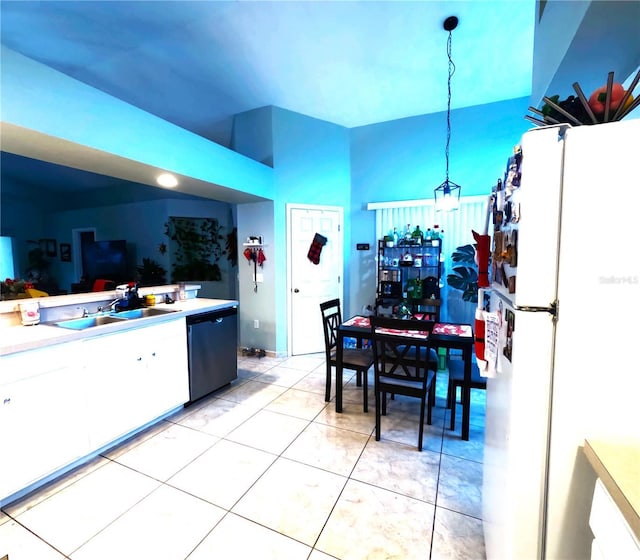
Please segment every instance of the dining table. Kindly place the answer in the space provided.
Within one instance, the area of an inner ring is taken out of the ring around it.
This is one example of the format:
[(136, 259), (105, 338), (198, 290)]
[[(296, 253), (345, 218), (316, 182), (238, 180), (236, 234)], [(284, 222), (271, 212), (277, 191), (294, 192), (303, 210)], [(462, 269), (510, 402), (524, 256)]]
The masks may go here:
[[(439, 322), (434, 324), (432, 331), (430, 335), (433, 348), (457, 349), (461, 351), (464, 364), (464, 382), (461, 388), (462, 414), (462, 429), (461, 436), (463, 440), (468, 441), (469, 436), (471, 390), (472, 353), (474, 340), (472, 326), (464, 323), (443, 323)], [(341, 413), (343, 409), (342, 397), (343, 387), (343, 369), (342, 364), (344, 343), (346, 338), (354, 338), (358, 346), (362, 345), (364, 341), (371, 338), (371, 327), (369, 317), (356, 315), (341, 323), (337, 329), (336, 368), (336, 412)]]

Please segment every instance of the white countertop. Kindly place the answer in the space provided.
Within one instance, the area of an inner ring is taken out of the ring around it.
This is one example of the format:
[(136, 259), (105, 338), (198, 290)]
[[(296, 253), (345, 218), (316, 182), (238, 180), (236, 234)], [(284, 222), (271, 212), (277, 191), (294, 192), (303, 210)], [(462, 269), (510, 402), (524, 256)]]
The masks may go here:
[(640, 440), (617, 442), (587, 439), (583, 449), (590, 463), (633, 531), (637, 539), (640, 540)]
[(0, 356), (43, 347), (117, 332), (149, 325), (201, 313), (213, 311), (230, 307), (238, 306), (239, 301), (201, 298), (192, 298), (170, 304), (160, 303), (155, 308), (171, 310), (172, 313), (138, 319), (130, 319), (126, 321), (98, 326), (83, 330), (71, 330), (52, 325), (42, 324), (31, 326), (0, 326)]

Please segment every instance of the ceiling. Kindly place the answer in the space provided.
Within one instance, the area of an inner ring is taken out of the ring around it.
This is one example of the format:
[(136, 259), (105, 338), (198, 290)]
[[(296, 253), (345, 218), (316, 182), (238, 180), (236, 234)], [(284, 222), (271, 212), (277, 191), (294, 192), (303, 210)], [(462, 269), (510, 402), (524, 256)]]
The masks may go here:
[(272, 105), (350, 128), (445, 110), (447, 105), (447, 33), (442, 26), (447, 16), (456, 15), (461, 22), (452, 34), (452, 56), (456, 69), (452, 82), (452, 109), (521, 97), (531, 94), (535, 0), (417, 1), (307, 1), (303, 2), (197, 1), (91, 1), (39, 2), (3, 0), (0, 4), (1, 41), (7, 47), (188, 130), (228, 146), (233, 114)]

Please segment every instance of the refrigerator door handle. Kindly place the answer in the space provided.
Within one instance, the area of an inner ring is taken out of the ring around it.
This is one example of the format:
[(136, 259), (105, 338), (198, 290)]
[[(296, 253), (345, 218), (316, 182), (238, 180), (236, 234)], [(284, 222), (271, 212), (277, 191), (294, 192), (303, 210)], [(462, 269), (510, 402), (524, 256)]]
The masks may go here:
[(553, 316), (555, 320), (557, 320), (558, 312), (558, 301), (556, 300), (547, 307), (533, 306), (513, 306), (517, 310), (527, 312), (547, 312)]

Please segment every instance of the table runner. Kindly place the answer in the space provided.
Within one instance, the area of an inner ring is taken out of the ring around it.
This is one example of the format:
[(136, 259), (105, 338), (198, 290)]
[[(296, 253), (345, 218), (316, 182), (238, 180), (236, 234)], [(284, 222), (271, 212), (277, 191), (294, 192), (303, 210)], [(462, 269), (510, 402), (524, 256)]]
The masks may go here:
[[(376, 332), (386, 334), (402, 336), (408, 336), (418, 338), (427, 338), (429, 333), (426, 331), (418, 331), (398, 329), (382, 328), (383, 327), (376, 329)], [(344, 322), (342, 326), (354, 326), (362, 328), (370, 328), (371, 325), (369, 317), (355, 316)]]
[[(433, 334), (452, 335), (468, 337), (473, 336), (471, 325), (465, 325), (445, 323), (436, 323), (432, 329)], [(359, 316), (354, 316), (343, 323), (344, 326), (354, 326), (364, 328), (370, 328), (370, 321), (369, 317)]]

